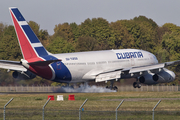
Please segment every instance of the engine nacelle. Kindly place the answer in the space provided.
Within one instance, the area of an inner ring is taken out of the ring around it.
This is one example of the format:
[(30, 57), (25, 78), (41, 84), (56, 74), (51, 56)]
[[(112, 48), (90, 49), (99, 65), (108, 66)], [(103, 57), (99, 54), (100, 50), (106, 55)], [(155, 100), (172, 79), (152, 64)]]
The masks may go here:
[(175, 76), (174, 72), (164, 68), (158, 73), (156, 74), (151, 73), (147, 73), (146, 75), (139, 77), (139, 81), (142, 83), (150, 85), (153, 84), (162, 83), (166, 83), (171, 82), (175, 80)]
[(29, 71), (23, 72), (14, 71), (12, 74), (13, 77), (20, 80), (25, 80), (32, 79), (36, 77), (36, 75)]
[(152, 78), (154, 74), (150, 73), (147, 73), (146, 75), (139, 77), (139, 78), (140, 83), (149, 84), (147, 85), (157, 84), (157, 82), (152, 79)]
[(164, 68), (161, 72), (158, 73), (153, 75), (153, 80), (159, 83), (166, 83), (171, 82), (175, 80), (175, 76), (174, 72)]

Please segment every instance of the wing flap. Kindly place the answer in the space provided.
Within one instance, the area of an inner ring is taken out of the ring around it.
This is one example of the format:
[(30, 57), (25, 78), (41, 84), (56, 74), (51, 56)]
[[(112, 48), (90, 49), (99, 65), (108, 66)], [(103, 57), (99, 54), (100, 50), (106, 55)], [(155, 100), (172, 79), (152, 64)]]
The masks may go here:
[(110, 80), (116, 79), (120, 79), (121, 77), (121, 71), (114, 71), (116, 72), (112, 72), (100, 74), (96, 76), (95, 81), (96, 82), (100, 82)]
[(93, 69), (88, 72), (84, 75), (82, 79), (96, 79), (97, 76), (101, 74), (105, 74), (113, 72), (120, 71), (124, 68), (120, 67), (113, 67), (111, 68), (100, 68), (96, 69), (98, 68), (94, 69)]
[(22, 62), (15, 61), (1, 60), (0, 61), (0, 68), (12, 70), (21, 71), (26, 71), (28, 70), (24, 67), (23, 66), (21, 63)]

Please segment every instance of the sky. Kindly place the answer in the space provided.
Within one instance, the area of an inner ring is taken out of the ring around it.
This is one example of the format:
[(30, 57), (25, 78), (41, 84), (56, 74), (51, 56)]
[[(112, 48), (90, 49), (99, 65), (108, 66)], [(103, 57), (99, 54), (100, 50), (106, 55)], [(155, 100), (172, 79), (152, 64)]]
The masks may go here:
[(76, 22), (74, 23), (80, 24), (88, 18), (93, 19), (91, 18), (96, 18), (101, 17), (105, 19), (110, 22), (114, 22), (118, 20), (122, 20), (126, 19), (129, 20), (140, 15), (147, 16), (145, 17), (150, 18), (156, 22), (160, 26), (166, 23), (172, 23), (176, 25), (180, 26), (180, 0), (0, 0), (0, 22), (9, 25), (13, 25), (10, 15), (8, 7), (18, 7), (18, 8), (26, 20), (27, 21), (31, 20), (35, 22), (40, 25), (40, 29), (47, 30), (50, 35), (54, 34), (54, 30), (55, 25), (62, 24), (66, 22), (71, 23)]

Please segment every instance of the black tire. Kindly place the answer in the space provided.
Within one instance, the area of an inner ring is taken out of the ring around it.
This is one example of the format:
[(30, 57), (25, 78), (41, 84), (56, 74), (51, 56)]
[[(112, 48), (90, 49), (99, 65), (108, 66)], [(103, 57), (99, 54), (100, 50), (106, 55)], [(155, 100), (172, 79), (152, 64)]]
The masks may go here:
[(141, 88), (141, 84), (138, 84), (138, 88)]
[(134, 88), (138, 87), (137, 86), (137, 82), (134, 82), (133, 85)]
[(117, 86), (114, 86), (114, 89), (117, 90), (118, 89)]
[(114, 86), (114, 91), (115, 89), (117, 93), (118, 89), (117, 86)]

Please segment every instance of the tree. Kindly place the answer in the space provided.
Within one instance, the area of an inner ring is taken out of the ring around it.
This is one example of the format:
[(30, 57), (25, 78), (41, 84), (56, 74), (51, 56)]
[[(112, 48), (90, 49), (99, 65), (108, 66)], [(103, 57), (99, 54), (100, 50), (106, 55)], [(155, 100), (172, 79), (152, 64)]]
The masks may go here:
[(98, 45), (98, 49), (108, 49), (108, 39), (110, 36), (110, 29), (108, 21), (102, 18), (93, 18), (91, 21), (89, 18), (87, 19), (82, 23), (81, 24), (79, 27), (80, 36), (83, 37), (88, 37), (88, 36), (93, 38), (97, 40)]
[(180, 59), (180, 36), (179, 32), (175, 32), (169, 33), (168, 32), (163, 35), (162, 44), (162, 48), (166, 50), (169, 54), (168, 59), (171, 60), (171, 61)]
[(153, 52), (155, 48), (155, 44), (158, 42), (156, 38), (157, 37), (157, 33), (155, 28), (148, 22), (144, 21), (128, 20), (123, 20), (122, 19), (121, 24), (126, 27), (130, 35), (131, 34), (133, 37), (135, 42), (134, 47), (138, 49), (148, 50), (147, 51)]
[(167, 32), (172, 32), (167, 28), (169, 27), (161, 26), (163, 27), (158, 27), (157, 30), (157, 34), (158, 44), (161, 44), (163, 35)]
[(139, 15), (141, 16), (135, 17), (133, 19), (134, 21), (141, 22), (146, 22), (150, 24), (154, 29), (158, 27), (157, 23), (152, 20), (153, 19), (148, 19), (147, 17), (143, 16)]
[(2, 23), (0, 23), (0, 39), (2, 37), (4, 29), (4, 28), (7, 26)]
[(80, 37), (79, 27), (80, 26), (75, 23), (71, 23), (70, 26), (71, 27), (74, 38), (74, 42), (75, 41)]
[(170, 30), (172, 32), (180, 32), (180, 27), (175, 25), (176, 24), (170, 23), (166, 23), (161, 27), (165, 27), (169, 29), (167, 30)]
[(49, 35), (47, 31), (48, 30), (42, 30), (42, 28), (39, 32), (39, 36), (38, 34), (39, 39), (44, 46), (46, 47), (49, 43)]
[(121, 21), (115, 21), (117, 22), (112, 22), (110, 25), (111, 33), (110, 38), (108, 40), (110, 48), (115, 49), (131, 48), (134, 48), (134, 38), (131, 36), (127, 30), (127, 28), (121, 24)]
[(20, 60), (22, 57), (20, 49), (17, 38), (14, 28), (12, 25), (8, 25), (10, 26), (5, 27), (3, 33), (3, 35), (0, 40), (1, 44), (0, 45), (0, 59), (7, 60)]
[(74, 52), (75, 50), (72, 44), (73, 43), (68, 42), (65, 40), (63, 40), (65, 39), (58, 36), (53, 40), (52, 40), (50, 44), (48, 45), (47, 50), (50, 52), (55, 54), (56, 53), (65, 53)]
[(82, 51), (93, 51), (98, 49), (97, 46), (98, 48), (97, 44), (97, 40), (94, 39), (94, 38), (87, 36), (89, 37), (79, 37), (76, 44), (76, 51), (79, 51), (77, 52)]
[(54, 31), (55, 33), (53, 35), (54, 38), (58, 37), (58, 36), (63, 38), (64, 40), (68, 40), (67, 41), (72, 43), (74, 39), (73, 32), (72, 34), (72, 29), (68, 23), (63, 23), (65, 24), (59, 24), (55, 26)]

